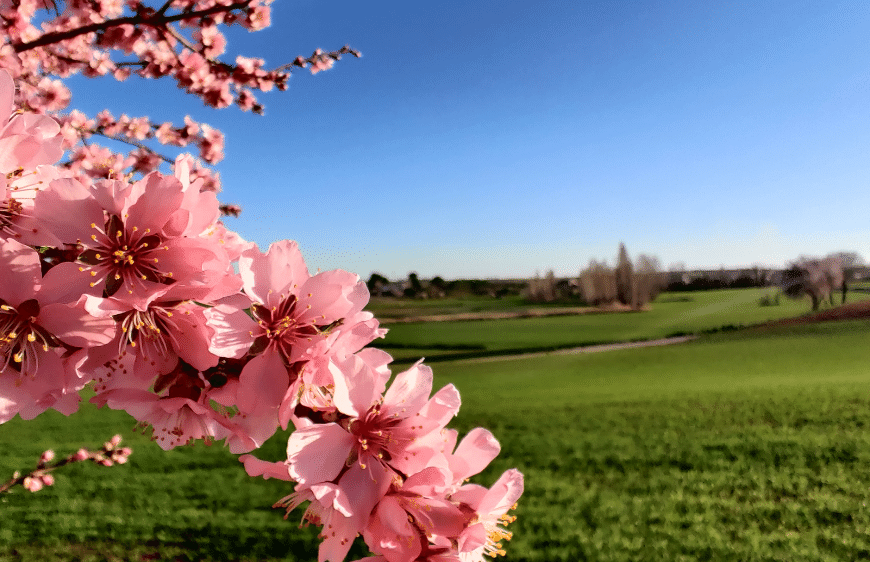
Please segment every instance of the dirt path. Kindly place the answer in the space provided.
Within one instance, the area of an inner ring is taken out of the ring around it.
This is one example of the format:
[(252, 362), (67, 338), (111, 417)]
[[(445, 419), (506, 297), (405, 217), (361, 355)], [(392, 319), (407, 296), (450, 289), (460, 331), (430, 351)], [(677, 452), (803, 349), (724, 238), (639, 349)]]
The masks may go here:
[(553, 351), (540, 352), (484, 357), (468, 359), (459, 359), (454, 362), (466, 362), (473, 363), (514, 360), (537, 357), (555, 355), (571, 355), (585, 353), (590, 353), (659, 346), (679, 344), (694, 340), (699, 337), (695, 335), (686, 335), (645, 341), (592, 345)]
[(802, 316), (770, 322), (760, 327), (767, 327), (807, 324), (820, 322), (848, 320), (870, 318), (870, 300), (849, 303)]

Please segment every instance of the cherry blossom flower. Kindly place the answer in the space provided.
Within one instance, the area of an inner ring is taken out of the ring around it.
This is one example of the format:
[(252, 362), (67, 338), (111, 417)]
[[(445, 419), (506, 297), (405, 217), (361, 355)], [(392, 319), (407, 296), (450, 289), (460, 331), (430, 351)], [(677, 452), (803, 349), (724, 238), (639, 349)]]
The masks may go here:
[[(206, 311), (206, 316), (215, 333), (210, 350), (218, 356), (238, 359), (247, 358), (239, 380), (238, 408), (247, 413), (264, 410), (277, 411), (292, 385), (297, 381), (301, 363), (312, 359), (312, 348), (328, 337), (329, 331), (360, 311), (367, 302), (368, 295), (360, 292), (359, 287), (365, 287), (356, 275), (337, 270), (310, 276), (297, 246), (294, 242), (283, 241), (272, 245), (266, 255), (255, 248), (243, 252), (239, 260), (239, 270), (248, 304), (218, 305)], [(251, 317), (244, 311), (250, 306)]]
[(458, 545), (462, 562), (483, 562), (486, 556), (493, 557), (505, 554), (503, 542), (512, 539), (512, 533), (505, 528), (517, 518), (507, 513), (516, 507), (516, 503), (524, 489), (523, 475), (515, 469), (510, 469), (504, 473), (490, 489), (472, 484), (465, 485), (449, 497), (451, 501), (458, 503), (460, 508), (473, 511), (467, 527), (459, 537)]
[[(97, 317), (114, 318), (119, 328), (117, 334), (111, 342), (90, 350), (88, 359), (79, 369), (92, 370), (120, 357), (125, 352), (134, 358), (131, 367), (131, 374), (135, 379), (150, 380), (156, 376), (166, 374), (175, 369), (180, 358), (197, 369), (203, 371), (218, 364), (219, 358), (208, 351), (210, 332), (206, 325), (203, 307), (194, 303), (193, 299), (202, 299), (212, 290), (208, 287), (175, 284), (162, 287), (139, 300), (85, 297), (85, 304), (87, 311)], [(97, 385), (97, 392), (125, 384), (125, 380), (118, 380), (119, 373), (110, 370)]]
[[(345, 465), (357, 465), (364, 471), (373, 466), (383, 467), (387, 472), (404, 477), (419, 472), (438, 451), (427, 445), (417, 445), (418, 439), (440, 431), (442, 420), (428, 418), (420, 414), (428, 404), (432, 385), (432, 373), (430, 368), (418, 364), (397, 375), (389, 390), (381, 396), (387, 378), (372, 370), (364, 361), (352, 356), (349, 360), (333, 369), (335, 384), (333, 399), (339, 415), (334, 422), (313, 425), (297, 429), (288, 439), (288, 463), (291, 476), (303, 486), (335, 480)], [(455, 394), (453, 414), (459, 410), (458, 392), (449, 384), (446, 391)]]
[(445, 471), (436, 467), (429, 467), (411, 476), (399, 485), (393, 484), (390, 490), (377, 505), (363, 534), (366, 543), (373, 552), (384, 555), (389, 562), (400, 562), (417, 560), (431, 536), (456, 537), (465, 529), (466, 517), (463, 512), (439, 493), (447, 486), (449, 479)]
[(28, 420), (51, 407), (68, 414), (76, 409), (79, 399), (77, 393), (87, 381), (80, 379), (75, 369), (75, 361), (81, 359), (81, 354), (75, 355), (76, 350), (111, 341), (115, 329), (113, 320), (95, 318), (86, 312), (82, 302), (74, 300), (81, 295), (81, 286), (68, 281), (69, 267), (55, 267), (42, 277), (39, 256), (34, 250), (12, 240), (0, 241), (0, 268), (5, 272), (0, 283), (0, 398), (0, 423), (7, 421), (17, 413)]
[[(79, 261), (83, 264), (79, 269), (91, 278), (91, 287), (99, 287), (104, 296), (113, 296), (120, 290), (126, 295), (145, 295), (161, 286), (179, 282), (199, 284), (207, 284), (225, 277), (229, 268), (225, 253), (202, 238), (181, 236), (190, 220), (190, 210), (179, 211), (184, 196), (181, 183), (174, 177), (154, 173), (133, 184), (112, 179), (98, 182), (88, 188), (73, 179), (54, 180), (48, 189), (38, 193), (36, 216), (66, 243), (80, 247)], [(195, 212), (209, 213), (207, 207)]]
[(18, 170), (32, 170), (39, 165), (55, 163), (62, 155), (60, 128), (57, 122), (46, 116), (30, 114), (16, 114), (13, 104), (15, 86), (8, 72), (0, 69), (0, 174), (8, 174)]

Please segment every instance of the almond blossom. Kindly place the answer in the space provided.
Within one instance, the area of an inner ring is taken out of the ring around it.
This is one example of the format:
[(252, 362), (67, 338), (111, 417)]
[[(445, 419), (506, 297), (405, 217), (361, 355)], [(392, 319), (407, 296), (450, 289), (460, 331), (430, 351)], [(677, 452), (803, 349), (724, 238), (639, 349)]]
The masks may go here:
[[(432, 370), (419, 364), (397, 375), (389, 390), (381, 396), (387, 379), (375, 372), (362, 360), (352, 357), (333, 371), (336, 386), (332, 396), (338, 412), (336, 421), (297, 429), (288, 440), (288, 463), (291, 477), (302, 485), (331, 481), (340, 473), (345, 465), (357, 465), (364, 471), (373, 466), (382, 466), (390, 473), (404, 477), (422, 470), (436, 451), (426, 445), (417, 445), (416, 440), (441, 429), (443, 420), (430, 418), (421, 414), (428, 402), (432, 386)], [(459, 410), (459, 398), (451, 384), (446, 388), (455, 395), (452, 414)], [(310, 447), (317, 441), (318, 447)]]
[(484, 556), (494, 557), (498, 555), (505, 555), (503, 541), (509, 541), (512, 537), (512, 533), (506, 529), (507, 525), (515, 521), (516, 517), (507, 513), (516, 508), (516, 503), (525, 488), (522, 474), (514, 468), (504, 473), (490, 489), (474, 484), (468, 484), (462, 487), (455, 493), (449, 496), (451, 501), (458, 503), (461, 509), (471, 510), (472, 514), (467, 527), (459, 537), (459, 549), (461, 562), (484, 562)]
[(67, 414), (77, 409), (79, 398), (77, 393), (87, 381), (79, 376), (74, 363), (83, 357), (79, 350), (111, 341), (116, 327), (111, 319), (95, 318), (88, 313), (79, 299), (81, 287), (68, 281), (69, 268), (53, 268), (43, 279), (39, 256), (36, 251), (13, 240), (0, 241), (0, 268), (5, 272), (0, 281), (0, 424), (19, 414), (29, 420), (50, 407)]
[[(79, 247), (80, 272), (91, 277), (90, 285), (105, 296), (114, 296), (120, 289), (127, 295), (142, 298), (160, 286), (178, 282), (208, 284), (225, 276), (230, 265), (224, 253), (202, 238), (181, 236), (189, 220), (189, 211), (179, 212), (184, 196), (181, 183), (175, 178), (154, 173), (133, 184), (117, 180), (102, 180), (88, 187), (73, 179), (54, 180), (48, 188), (37, 195), (36, 217), (64, 242)], [(205, 208), (197, 212), (210, 213)]]
[(466, 518), (462, 510), (440, 494), (450, 479), (444, 470), (435, 467), (429, 467), (409, 477), (398, 485), (394, 483), (386, 496), (378, 504), (362, 534), (366, 543), (373, 552), (382, 554), (391, 562), (416, 560), (428, 543), (429, 536), (452, 537), (459, 536), (465, 528)]
[(356, 275), (337, 270), (310, 276), (298, 247), (294, 242), (283, 241), (271, 245), (266, 255), (254, 248), (244, 251), (239, 260), (239, 271), (246, 301), (237, 298), (232, 302), (220, 302), (205, 312), (214, 333), (210, 350), (218, 356), (244, 360), (244, 366), (239, 376), (238, 407), (245, 413), (271, 412), (277, 418), (277, 410), (285, 399), (292, 399), (299, 382), (299, 375), (306, 363), (325, 351), (319, 344), (327, 340), (331, 331), (350, 319), (357, 323), (367, 321), (371, 316), (358, 315), (369, 298), (365, 286)]

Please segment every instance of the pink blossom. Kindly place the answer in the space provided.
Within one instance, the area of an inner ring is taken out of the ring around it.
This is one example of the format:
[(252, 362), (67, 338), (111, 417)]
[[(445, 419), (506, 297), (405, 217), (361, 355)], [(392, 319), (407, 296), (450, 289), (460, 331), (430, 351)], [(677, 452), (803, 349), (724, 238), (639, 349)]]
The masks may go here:
[(322, 542), (319, 549), (318, 562), (342, 562), (346, 556), (354, 539), (368, 524), (373, 510), (378, 502), (387, 492), (391, 481), (383, 468), (377, 465), (365, 470), (356, 464), (346, 469), (336, 484), (329, 482), (307, 486), (298, 485), (295, 492), (280, 500), (272, 507), (284, 507), (288, 513), (305, 501), (311, 501), (302, 518), (304, 523), (322, 526)]
[(64, 356), (68, 351), (109, 342), (114, 332), (114, 321), (91, 317), (74, 299), (81, 294), (81, 287), (68, 281), (69, 267), (56, 266), (42, 278), (39, 257), (35, 251), (14, 241), (0, 242), (0, 268), (5, 272), (0, 285), (0, 394), (4, 399), (0, 405), (0, 422), (6, 422), (17, 413), (28, 420), (51, 406), (67, 415), (76, 409), (78, 401), (77, 391), (83, 386), (74, 368), (74, 356)]
[(516, 503), (524, 489), (523, 475), (515, 469), (510, 469), (504, 473), (490, 489), (472, 484), (466, 485), (450, 496), (450, 500), (458, 504), (461, 509), (473, 511), (467, 527), (460, 536), (458, 544), (462, 562), (484, 562), (486, 556), (492, 557), (505, 554), (502, 542), (512, 539), (512, 533), (505, 528), (517, 518), (507, 513), (516, 508)]
[[(358, 289), (361, 283), (357, 276), (338, 270), (310, 276), (296, 244), (286, 241), (273, 244), (265, 255), (254, 249), (243, 252), (238, 263), (244, 291), (249, 300), (243, 305), (218, 305), (206, 311), (206, 316), (215, 333), (210, 350), (218, 356), (247, 360), (239, 380), (238, 407), (245, 412), (268, 410), (276, 411), (292, 384), (296, 382), (302, 362), (313, 358), (309, 350), (328, 337), (329, 331), (347, 317), (356, 314), (365, 304)], [(254, 320), (241, 308), (249, 306)]]
[[(163, 449), (167, 450), (202, 439), (207, 441), (224, 439), (230, 432), (228, 420), (209, 407), (203, 393), (199, 399), (193, 399), (181, 396), (159, 396), (145, 390), (125, 389), (117, 389), (97, 395), (91, 400), (101, 406), (107, 403), (111, 408), (125, 410), (138, 420), (153, 427), (152, 439)], [(126, 462), (126, 455), (121, 455)]]
[[(114, 339), (105, 345), (90, 349), (88, 360), (79, 368), (85, 370), (97, 369), (126, 353), (133, 358), (129, 364), (132, 380), (148, 381), (159, 375), (164, 375), (175, 369), (180, 358), (200, 371), (217, 365), (219, 358), (208, 351), (210, 334), (203, 314), (204, 308), (195, 304), (190, 300), (205, 297), (211, 288), (175, 284), (164, 287), (149, 294), (141, 300), (85, 297), (86, 309), (95, 316), (115, 319), (120, 329)], [(111, 369), (101, 375), (96, 387), (97, 392), (130, 385), (138, 389), (142, 383), (135, 383)]]
[[(427, 443), (418, 446), (428, 434), (440, 432), (441, 421), (428, 418), (420, 413), (428, 405), (432, 382), (432, 370), (419, 364), (397, 375), (389, 390), (381, 397), (386, 378), (373, 370), (363, 361), (354, 356), (345, 362), (332, 367), (335, 383), (333, 399), (339, 415), (336, 422), (311, 425), (297, 429), (288, 439), (288, 461), (291, 476), (302, 485), (331, 481), (339, 475), (346, 463), (357, 465), (363, 470), (373, 466), (379, 466), (396, 475), (408, 475), (420, 472), (438, 452)], [(454, 412), (458, 410), (458, 398)]]
[[(95, 287), (106, 296), (112, 296), (120, 290), (126, 295), (141, 297), (165, 285), (176, 283), (207, 284), (225, 277), (229, 266), (223, 251), (213, 246), (204, 238), (181, 236), (191, 218), (191, 211), (180, 209), (184, 196), (182, 185), (176, 178), (153, 173), (133, 184), (109, 180), (95, 183), (90, 189), (73, 180), (57, 180), (37, 195), (37, 217), (51, 228), (54, 233), (66, 243), (82, 246), (83, 250), (79, 256), (81, 274), (90, 277), (90, 286)], [(210, 213), (206, 207), (193, 213)]]
[(394, 483), (387, 495), (379, 502), (363, 532), (364, 539), (372, 551), (383, 555), (391, 562), (400, 562), (417, 560), (430, 536), (457, 537), (463, 530), (467, 519), (462, 511), (439, 493), (448, 484), (448, 474), (435, 467), (430, 467), (411, 476), (398, 486)]
[(31, 492), (37, 492), (43, 488), (43, 482), (41, 478), (29, 476), (24, 479), (23, 483), (23, 487), (27, 490)]
[(9, 73), (0, 69), (0, 174), (8, 174), (18, 169), (31, 170), (42, 164), (54, 164), (62, 155), (60, 128), (56, 121), (48, 117), (33, 114), (15, 115), (13, 104), (15, 87)]
[(10, 238), (26, 244), (37, 246), (56, 246), (61, 244), (60, 240), (40, 221), (34, 216), (34, 200), (39, 191), (46, 188), (58, 175), (57, 169), (51, 166), (41, 165), (30, 171), (19, 171), (9, 174), (6, 178), (0, 177), (0, 238)]

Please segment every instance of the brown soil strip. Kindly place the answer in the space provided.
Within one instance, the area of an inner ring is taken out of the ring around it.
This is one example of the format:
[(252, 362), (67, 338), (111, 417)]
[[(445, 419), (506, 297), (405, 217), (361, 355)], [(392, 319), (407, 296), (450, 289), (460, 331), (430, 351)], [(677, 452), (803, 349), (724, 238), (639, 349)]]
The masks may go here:
[(858, 301), (798, 317), (784, 319), (767, 323), (758, 328), (807, 324), (822, 322), (850, 320), (870, 318), (870, 301)]

